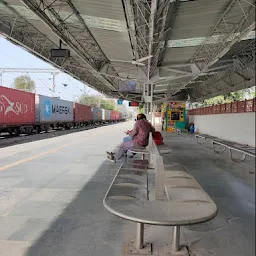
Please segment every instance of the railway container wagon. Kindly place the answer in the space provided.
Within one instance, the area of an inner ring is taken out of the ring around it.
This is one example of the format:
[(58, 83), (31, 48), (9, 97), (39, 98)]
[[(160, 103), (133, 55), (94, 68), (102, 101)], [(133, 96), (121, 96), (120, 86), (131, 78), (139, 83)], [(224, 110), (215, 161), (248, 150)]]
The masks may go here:
[(110, 117), (111, 121), (115, 121), (115, 117), (116, 119), (115, 115), (115, 111), (112, 110), (110, 113)]
[(89, 125), (93, 123), (93, 118), (92, 111), (90, 106), (84, 105), (77, 103), (73, 103), (74, 121), (74, 126), (84, 126)]
[(126, 117), (126, 114), (122, 112), (121, 115), (121, 120), (124, 121), (125, 121)]
[(38, 132), (42, 130), (48, 130), (51, 128), (61, 128), (59, 127), (70, 128), (73, 124), (73, 102), (71, 102), (63, 100), (57, 98), (53, 98), (45, 96), (40, 95), (36, 95), (35, 98), (35, 110), (36, 108), (35, 115), (36, 123), (35, 125)]
[(102, 109), (102, 119), (104, 123), (106, 123), (110, 121), (111, 121), (110, 114), (110, 110), (104, 109)]
[(102, 123), (102, 109), (101, 109), (97, 107), (92, 107), (93, 122), (94, 124), (98, 124)]
[(10, 134), (14, 133), (18, 135), (21, 133), (26, 133), (30, 134), (33, 130), (33, 126), (35, 121), (35, 97), (33, 93), (26, 92), (1, 86), (0, 87), (0, 132), (9, 132)]
[(111, 111), (111, 120), (114, 121), (119, 121), (120, 119), (120, 114), (119, 116), (120, 112), (116, 111)]
[(117, 121), (121, 121), (122, 117), (121, 112), (117, 112)]

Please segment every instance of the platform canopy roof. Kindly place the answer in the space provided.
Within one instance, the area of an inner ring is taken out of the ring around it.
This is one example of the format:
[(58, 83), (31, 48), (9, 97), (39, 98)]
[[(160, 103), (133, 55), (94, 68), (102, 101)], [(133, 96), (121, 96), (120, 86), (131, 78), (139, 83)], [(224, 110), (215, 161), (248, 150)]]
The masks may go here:
[[(57, 68), (69, 74), (100, 92), (111, 97), (140, 101), (144, 84), (153, 84), (154, 102), (161, 102), (175, 98), (185, 99), (189, 98), (193, 101), (198, 101), (232, 91), (253, 86), (255, 82), (255, 0), (83, 0), (0, 0), (0, 32), (9, 40), (19, 45), (28, 51), (52, 64)], [(49, 51), (54, 48), (59, 48), (60, 40), (63, 48), (70, 49), (71, 57), (67, 58), (52, 58)], [(132, 82), (136, 84), (136, 89), (124, 90), (125, 85)]]

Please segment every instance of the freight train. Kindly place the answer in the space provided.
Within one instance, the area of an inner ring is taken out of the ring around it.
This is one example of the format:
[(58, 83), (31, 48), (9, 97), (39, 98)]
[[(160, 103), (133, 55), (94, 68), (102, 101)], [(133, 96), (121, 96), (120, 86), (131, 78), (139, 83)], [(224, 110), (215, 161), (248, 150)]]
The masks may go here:
[(64, 100), (31, 93), (0, 86), (0, 132), (7, 132), (10, 134), (30, 134), (35, 131), (38, 132), (61, 128), (68, 129), (72, 127), (78, 127), (124, 121), (125, 119), (124, 113), (102, 109)]

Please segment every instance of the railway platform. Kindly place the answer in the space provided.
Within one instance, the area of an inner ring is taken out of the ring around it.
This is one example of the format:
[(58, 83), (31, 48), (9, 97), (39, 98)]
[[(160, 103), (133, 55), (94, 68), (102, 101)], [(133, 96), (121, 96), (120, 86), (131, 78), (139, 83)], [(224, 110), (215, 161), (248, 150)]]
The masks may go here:
[[(94, 129), (3, 148), (0, 155), (0, 256), (120, 256), (127, 255), (125, 250), (126, 244), (134, 235), (136, 224), (125, 221), (112, 215), (103, 207), (102, 200), (121, 163), (107, 162), (105, 151), (111, 150), (117, 146), (125, 135), (124, 131), (131, 127), (130, 123), (126, 122)], [(198, 145), (193, 135), (183, 136), (171, 133), (164, 133), (164, 142), (172, 151), (164, 156), (164, 164), (177, 163), (183, 164), (214, 201), (218, 208), (218, 214), (216, 218), (207, 223), (193, 226), (187, 226), (181, 229), (181, 241), (188, 245), (190, 256), (250, 256), (255, 254), (255, 233), (254, 229), (255, 217), (255, 170), (249, 164), (233, 162), (227, 155), (214, 154), (211, 150)], [(155, 245), (154, 256), (162, 256), (161, 246), (170, 242), (172, 234), (172, 229), (168, 227), (161, 227), (145, 226), (145, 242), (153, 241)]]

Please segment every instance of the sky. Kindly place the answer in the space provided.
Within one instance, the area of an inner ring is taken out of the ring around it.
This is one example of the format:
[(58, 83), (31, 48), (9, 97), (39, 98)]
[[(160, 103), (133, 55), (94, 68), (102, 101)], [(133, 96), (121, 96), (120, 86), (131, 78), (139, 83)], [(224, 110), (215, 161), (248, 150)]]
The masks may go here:
[[(78, 99), (80, 95), (85, 92), (91, 95), (99, 94), (98, 92), (92, 89), (83, 83), (64, 73), (60, 73), (55, 76), (55, 95), (53, 93), (50, 89), (52, 89), (53, 82), (52, 81), (52, 75), (47, 73), (46, 74), (42, 73), (29, 73), (28, 75), (34, 80), (36, 87), (36, 93), (48, 96), (56, 96), (56, 97), (60, 96), (61, 99), (72, 101)], [(13, 44), (8, 41), (3, 37), (0, 36), (0, 68), (40, 68), (45, 69), (53, 68), (53, 66), (29, 53), (20, 47)], [(2, 85), (6, 87), (13, 87), (13, 83), (15, 78), (21, 75), (24, 75), (24, 73), (3, 73), (2, 78), (3, 83)], [(123, 105), (127, 106), (128, 102), (124, 101)], [(68, 84), (65, 88), (63, 84)]]

